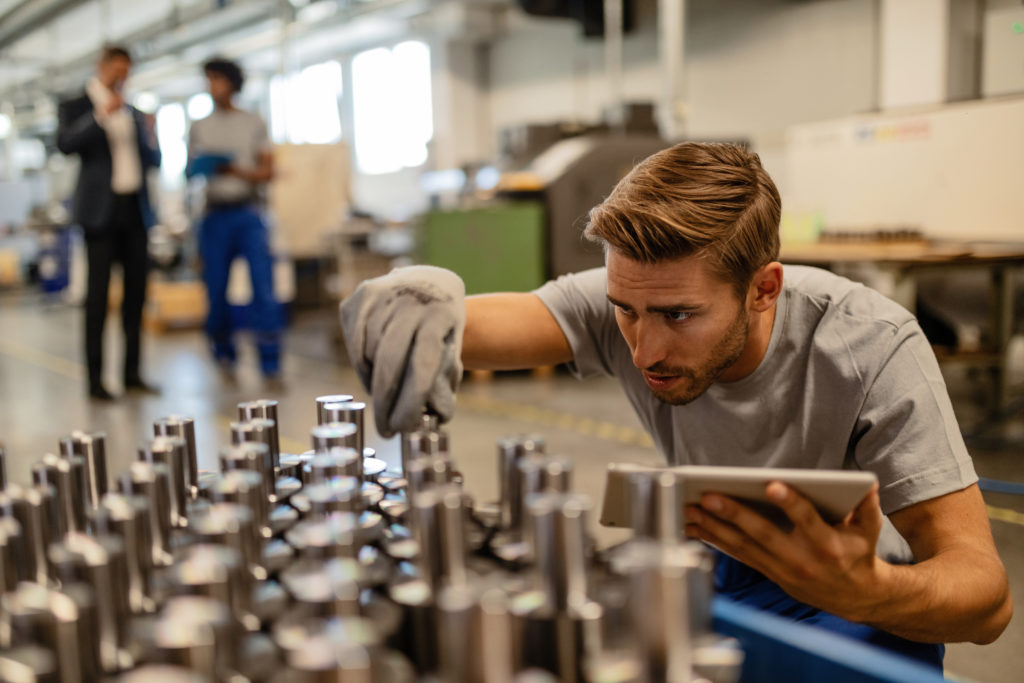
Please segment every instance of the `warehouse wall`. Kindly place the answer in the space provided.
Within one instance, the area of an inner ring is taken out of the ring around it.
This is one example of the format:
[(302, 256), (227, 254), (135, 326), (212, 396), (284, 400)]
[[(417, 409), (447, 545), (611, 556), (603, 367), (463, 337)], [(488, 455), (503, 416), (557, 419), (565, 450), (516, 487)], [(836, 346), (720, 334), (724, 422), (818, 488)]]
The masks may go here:
[[(693, 138), (750, 138), (771, 171), (779, 177), (784, 171), (782, 153), (784, 130), (788, 125), (868, 111), (876, 107), (876, 3), (872, 0), (819, 0), (811, 3), (788, 0), (689, 0), (686, 53), (687, 100), (691, 103), (688, 131)], [(584, 40), (577, 25), (568, 20), (537, 19), (516, 13), (510, 23), (509, 34), (492, 45), (490, 76), (491, 111), (494, 140), (503, 127), (559, 119), (594, 120), (608, 101), (602, 40)], [(638, 0), (638, 26), (624, 41), (625, 94), (628, 99), (657, 100), (661, 86), (657, 49), (656, 0)]]

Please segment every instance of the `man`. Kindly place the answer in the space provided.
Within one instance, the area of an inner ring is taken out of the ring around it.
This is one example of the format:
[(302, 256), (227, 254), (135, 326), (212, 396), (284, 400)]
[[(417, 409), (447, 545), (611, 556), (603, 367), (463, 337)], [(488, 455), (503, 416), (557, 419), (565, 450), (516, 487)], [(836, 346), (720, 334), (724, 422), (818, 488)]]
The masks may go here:
[(277, 380), (280, 369), (280, 311), (273, 292), (273, 259), (270, 251), (268, 229), (262, 218), (262, 188), (274, 177), (273, 157), (265, 123), (258, 115), (237, 109), (233, 98), (244, 86), (244, 75), (237, 63), (224, 59), (213, 59), (203, 66), (215, 109), (211, 115), (193, 124), (189, 133), (189, 174), (205, 173), (199, 168), (203, 160), (220, 159), (207, 180), (205, 191), (205, 214), (200, 226), (199, 243), (209, 307), (206, 331), (211, 340), (214, 357), (224, 367), (233, 368), (237, 355), (233, 338), (234, 326), (226, 295), (231, 263), (239, 254), (247, 259), (252, 283), (252, 300), (250, 325), (255, 333), (263, 376)]
[(124, 102), (122, 91), (132, 64), (130, 55), (124, 47), (110, 46), (102, 50), (94, 77), (87, 84), (83, 94), (60, 104), (58, 112), (57, 148), (64, 154), (77, 154), (82, 162), (74, 196), (73, 217), (84, 230), (88, 267), (85, 324), (85, 341), (89, 378), (89, 395), (96, 400), (109, 401), (115, 398), (102, 384), (102, 339), (108, 304), (108, 289), (112, 262), (120, 261), (123, 274), (122, 322), (125, 336), (124, 383), (126, 391), (157, 392), (140, 377), (140, 330), (148, 267), (147, 230), (155, 221), (149, 198), (146, 171), (160, 165), (160, 155), (152, 126), (139, 111)]
[(462, 282), (450, 271), (416, 266), (364, 283), (342, 306), (342, 319), (353, 364), (374, 395), (377, 426), (386, 434), (412, 426), (425, 406), (450, 417), (462, 360), (471, 368), (511, 369), (566, 362), (577, 375), (614, 375), (669, 463), (871, 470), (880, 482), (847, 519), (830, 527), (806, 499), (777, 481), (765, 490), (793, 522), (790, 531), (781, 529), (733, 499), (711, 494), (686, 510), (687, 533), (722, 548), (716, 568), (716, 590), (739, 601), (899, 651), (941, 668), (944, 641), (991, 642), (1003, 631), (1012, 613), (1005, 571), (995, 549), (979, 490), (934, 355), (911, 314), (873, 291), (822, 270), (779, 264), (780, 196), (756, 156), (732, 145), (683, 143), (642, 161), (590, 215), (586, 236), (606, 247), (606, 268), (562, 277), (532, 293), (483, 295), (463, 300)]

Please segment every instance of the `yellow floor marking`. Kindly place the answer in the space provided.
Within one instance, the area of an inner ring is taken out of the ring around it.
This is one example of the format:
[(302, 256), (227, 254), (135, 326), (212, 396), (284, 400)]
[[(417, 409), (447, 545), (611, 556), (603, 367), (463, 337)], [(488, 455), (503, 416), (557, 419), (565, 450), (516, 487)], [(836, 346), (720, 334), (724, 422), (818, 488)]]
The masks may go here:
[(15, 359), (26, 362), (54, 373), (76, 380), (82, 380), (85, 376), (84, 368), (81, 364), (44, 351), (9, 340), (0, 338), (0, 352)]

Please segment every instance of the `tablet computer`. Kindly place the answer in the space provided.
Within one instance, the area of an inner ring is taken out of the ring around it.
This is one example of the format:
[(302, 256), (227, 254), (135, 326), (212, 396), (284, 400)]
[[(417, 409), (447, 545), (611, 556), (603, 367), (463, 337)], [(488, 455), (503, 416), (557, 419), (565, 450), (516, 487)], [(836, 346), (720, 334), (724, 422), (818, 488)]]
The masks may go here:
[(785, 522), (785, 514), (764, 494), (767, 483), (780, 480), (811, 501), (827, 523), (833, 524), (839, 522), (856, 507), (877, 481), (875, 473), (865, 471), (701, 466), (656, 467), (628, 464), (611, 464), (607, 473), (606, 486), (600, 522), (606, 526), (627, 527), (631, 525), (632, 487), (630, 479), (636, 476), (654, 476), (666, 472), (674, 474), (679, 480), (680, 505), (698, 504), (702, 495), (713, 492), (729, 496), (738, 500), (777, 522)]

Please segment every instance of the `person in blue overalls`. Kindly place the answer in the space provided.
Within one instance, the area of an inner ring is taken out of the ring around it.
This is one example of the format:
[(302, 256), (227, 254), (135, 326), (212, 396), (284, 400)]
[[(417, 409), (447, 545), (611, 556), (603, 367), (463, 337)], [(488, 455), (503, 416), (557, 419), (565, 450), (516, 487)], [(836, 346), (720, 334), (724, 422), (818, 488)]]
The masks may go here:
[(233, 338), (234, 326), (226, 294), (231, 263), (237, 256), (244, 256), (248, 262), (252, 284), (252, 302), (248, 325), (256, 336), (261, 369), (265, 376), (276, 379), (280, 372), (281, 313), (273, 291), (273, 258), (270, 252), (268, 230), (261, 213), (263, 188), (274, 176), (272, 151), (265, 122), (257, 115), (237, 108), (233, 100), (244, 84), (244, 72), (234, 61), (216, 58), (203, 65), (215, 109), (208, 117), (194, 122), (189, 131), (189, 176), (206, 176), (205, 211), (199, 230), (199, 246), (209, 303), (206, 331), (210, 338), (215, 359), (225, 368), (233, 368), (238, 354)]

